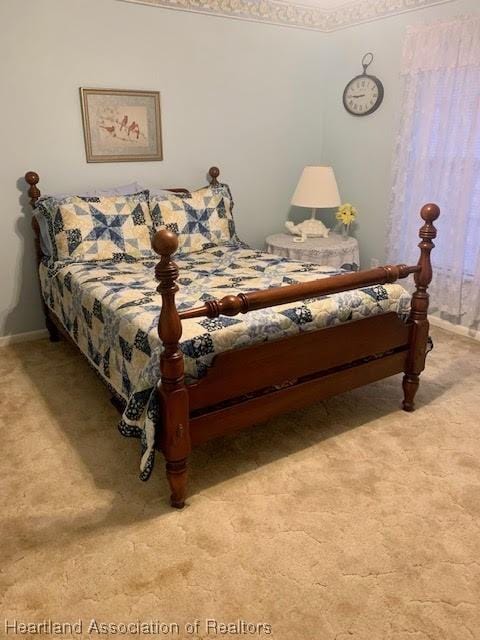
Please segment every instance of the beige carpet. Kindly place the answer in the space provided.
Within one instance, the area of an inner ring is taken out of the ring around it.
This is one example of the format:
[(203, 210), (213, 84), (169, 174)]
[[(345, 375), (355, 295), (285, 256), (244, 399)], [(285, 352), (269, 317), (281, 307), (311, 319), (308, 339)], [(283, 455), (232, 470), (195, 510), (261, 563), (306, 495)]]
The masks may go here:
[[(435, 347), (424, 373), (415, 414), (400, 412), (401, 387), (399, 376), (282, 417), (236, 437), (210, 443), (192, 454), (189, 506), (181, 513), (167, 507), (167, 488), (160, 456), (150, 482), (137, 480), (138, 441), (121, 438), (116, 429), (117, 415), (102, 384), (70, 346), (41, 341), (0, 349), (0, 419), (2, 427), (0, 593), (2, 618), (26, 622), (83, 620), (83, 637), (108, 637), (86, 634), (91, 619), (106, 623), (155, 620), (182, 625), (199, 618), (200, 634), (176, 633), (149, 636), (130, 633), (121, 637), (213, 638), (242, 637), (318, 640), (465, 640), (480, 637), (480, 344), (433, 329)], [(243, 621), (272, 625), (272, 633), (230, 635), (204, 631), (207, 617), (222, 622)], [(0, 618), (0, 636), (8, 637)]]

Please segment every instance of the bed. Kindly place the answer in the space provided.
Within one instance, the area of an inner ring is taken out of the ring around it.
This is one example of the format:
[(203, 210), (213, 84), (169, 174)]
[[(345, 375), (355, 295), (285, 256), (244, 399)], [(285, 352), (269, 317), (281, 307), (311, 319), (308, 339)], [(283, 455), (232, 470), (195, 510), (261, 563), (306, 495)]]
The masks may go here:
[[(417, 265), (386, 266), (359, 272), (335, 271), (327, 267), (290, 261), (249, 248), (232, 231), (225, 242), (196, 245), (199, 216), (186, 240), (172, 221), (165, 225), (165, 215), (151, 232), (151, 244), (160, 261), (148, 250), (134, 258), (101, 260), (46, 260), (40, 242), (38, 215), (33, 220), (46, 322), (52, 341), (64, 334), (77, 346), (111, 390), (122, 413), (119, 429), (123, 435), (142, 440), (140, 476), (144, 481), (151, 475), (156, 450), (164, 454), (173, 508), (183, 508), (187, 493), (187, 461), (192, 447), (207, 440), (261, 422), (273, 416), (403, 371), (404, 410), (412, 412), (420, 374), (424, 368), (428, 339), (428, 286), (432, 277), (430, 258), (439, 208), (431, 203), (421, 209), (420, 257)], [(41, 203), (38, 174), (29, 171), (25, 177), (34, 209)], [(222, 200), (209, 208), (209, 217), (220, 212), (218, 224), (228, 227)], [(187, 189), (172, 189), (173, 210), (190, 197)], [(411, 297), (396, 281), (413, 275), (416, 289)], [(221, 191), (218, 168), (209, 169), (210, 189)], [(78, 241), (71, 232), (68, 238), (70, 252)], [(80, 205), (93, 207), (91, 198), (84, 198)], [(179, 243), (185, 243), (173, 262)]]

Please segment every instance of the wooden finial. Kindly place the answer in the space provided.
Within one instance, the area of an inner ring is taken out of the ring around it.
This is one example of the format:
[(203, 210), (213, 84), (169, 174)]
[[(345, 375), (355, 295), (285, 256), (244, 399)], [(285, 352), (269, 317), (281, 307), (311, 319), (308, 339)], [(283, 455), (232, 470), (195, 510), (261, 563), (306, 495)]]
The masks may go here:
[(39, 180), (39, 176), (36, 172), (32, 171), (28, 171), (25, 175), (25, 181), (29, 184), (28, 195), (30, 198), (30, 203), (34, 209), (37, 201), (41, 195), (40, 191), (36, 185), (38, 184)]
[(169, 257), (175, 253), (178, 247), (178, 236), (173, 232), (166, 229), (161, 229), (155, 233), (152, 240), (152, 247), (157, 254), (163, 257)]
[(433, 223), (440, 216), (440, 208), (435, 204), (429, 203), (422, 207), (420, 214), (425, 223), (420, 229), (419, 236), (421, 240), (419, 244), (420, 256), (418, 263), (419, 270), (414, 274), (416, 289), (412, 296), (410, 316), (412, 323), (412, 331), (410, 339), (410, 348), (403, 383), (404, 394), (403, 409), (410, 412), (414, 410), (414, 399), (419, 386), (419, 375), (424, 370), (429, 328), (428, 316), (429, 296), (427, 290), (432, 278), (432, 267), (430, 254), (435, 245), (432, 240), (436, 238), (437, 231)]
[[(37, 202), (41, 195), (41, 193), (37, 186), (39, 179), (39, 175), (33, 171), (29, 171), (24, 175), (25, 180), (29, 186), (29, 188), (27, 192), (30, 199), (30, 203), (33, 209), (35, 209)], [(34, 234), (35, 249), (37, 260), (37, 265), (41, 262), (43, 255), (41, 248), (40, 237), (40, 230), (39, 223), (36, 216), (34, 215), (31, 220), (31, 224)], [(48, 314), (46, 312), (46, 319), (47, 327), (50, 332), (50, 338), (54, 341), (53, 334), (48, 323), (50, 322)]]
[(428, 203), (422, 207), (421, 212), (421, 218), (429, 224), (433, 224), (434, 221), (437, 220), (440, 214), (440, 208), (434, 203)]
[[(420, 229), (419, 236), (422, 240), (430, 241), (436, 238), (437, 230), (433, 223), (437, 220), (440, 215), (440, 208), (436, 204), (430, 203), (423, 206), (421, 210), (421, 216), (425, 223)], [(433, 243), (429, 244), (430, 250), (434, 247)], [(419, 245), (421, 249), (423, 247)]]
[(188, 393), (184, 381), (184, 359), (179, 344), (182, 333), (182, 324), (175, 303), (175, 295), (178, 290), (177, 279), (179, 274), (177, 265), (170, 259), (178, 247), (178, 236), (165, 228), (156, 232), (152, 240), (152, 248), (162, 257), (155, 269), (156, 278), (159, 282), (157, 290), (162, 295), (162, 304), (158, 326), (158, 332), (163, 348), (160, 358), (161, 383), (158, 388), (162, 418), (159, 430), (161, 437), (161, 447), (166, 459), (166, 471), (171, 490), (171, 505), (176, 508), (183, 508), (186, 496), (187, 474), (187, 457), (191, 449), (189, 427)]
[(210, 168), (208, 173), (211, 179), (210, 181), (210, 185), (213, 186), (217, 186), (218, 184), (218, 179), (220, 172), (219, 168), (215, 166), (214, 166)]

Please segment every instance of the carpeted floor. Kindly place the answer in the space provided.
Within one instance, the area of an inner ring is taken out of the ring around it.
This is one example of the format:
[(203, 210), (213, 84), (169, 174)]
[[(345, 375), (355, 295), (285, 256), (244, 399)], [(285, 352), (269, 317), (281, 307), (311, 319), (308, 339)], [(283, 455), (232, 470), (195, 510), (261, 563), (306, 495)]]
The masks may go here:
[[(0, 420), (2, 428), (0, 597), (2, 618), (26, 622), (83, 620), (83, 638), (91, 619), (105, 623), (155, 620), (182, 625), (200, 619), (200, 634), (174, 633), (151, 636), (129, 633), (120, 637), (212, 638), (253, 637), (297, 640), (465, 640), (480, 637), (480, 344), (433, 329), (434, 345), (418, 395), (418, 409), (413, 415), (400, 411), (401, 387), (398, 376), (282, 417), (238, 436), (210, 443), (192, 454), (189, 506), (181, 513), (167, 507), (167, 488), (160, 456), (151, 481), (142, 484), (137, 478), (139, 442), (122, 438), (116, 430), (117, 415), (102, 384), (71, 346), (40, 341), (0, 349)], [(207, 617), (222, 622), (244, 621), (272, 625), (272, 634), (222, 634), (204, 630)], [(0, 636), (8, 636), (0, 619)], [(70, 638), (68, 633), (48, 637)]]

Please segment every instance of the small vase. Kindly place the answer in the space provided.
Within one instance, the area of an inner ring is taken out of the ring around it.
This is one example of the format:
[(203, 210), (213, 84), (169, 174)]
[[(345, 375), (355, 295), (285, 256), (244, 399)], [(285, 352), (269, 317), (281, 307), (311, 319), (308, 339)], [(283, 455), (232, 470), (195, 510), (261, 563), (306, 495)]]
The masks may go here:
[(349, 236), (349, 225), (343, 224), (342, 223), (341, 233), (342, 239), (346, 240)]

